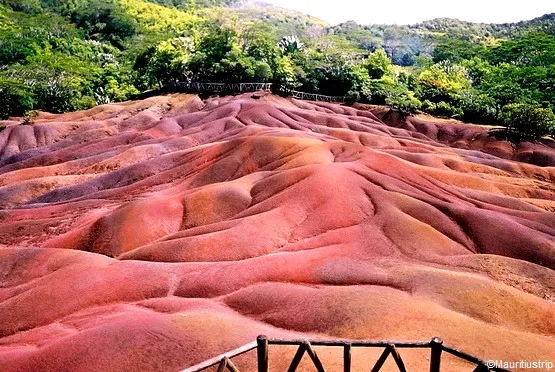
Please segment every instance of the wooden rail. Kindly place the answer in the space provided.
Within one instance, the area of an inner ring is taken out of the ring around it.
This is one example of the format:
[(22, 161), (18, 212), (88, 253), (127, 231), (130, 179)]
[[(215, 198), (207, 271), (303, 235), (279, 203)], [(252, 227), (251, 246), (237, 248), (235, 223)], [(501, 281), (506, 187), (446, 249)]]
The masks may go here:
[(238, 356), (257, 348), (257, 340), (233, 350), (210, 359), (203, 362), (192, 367), (183, 370), (180, 372), (192, 372), (201, 371), (210, 367), (221, 364), (225, 360), (227, 360), (228, 368), (229, 370), (229, 362), (231, 358)]
[[(201, 82), (172, 82), (163, 87), (166, 89), (177, 89), (186, 91), (215, 93), (230, 92), (236, 92), (240, 93), (244, 92), (265, 91), (272, 91), (273, 83), (223, 83)], [(330, 96), (285, 89), (279, 88), (280, 91), (297, 99), (305, 100), (329, 102), (336, 102), (341, 103), (345, 102), (345, 96)]]
[(167, 85), (166, 88), (177, 88), (189, 91), (202, 92), (211, 92), (215, 93), (224, 92), (243, 92), (266, 91), (270, 91), (272, 87), (272, 83), (222, 83), (200, 82), (172, 82)]
[(257, 372), (269, 372), (269, 366), (268, 353), (270, 345), (283, 346), (299, 346), (288, 369), (288, 372), (295, 372), (306, 353), (318, 372), (325, 372), (325, 368), (313, 347), (314, 346), (343, 347), (343, 360), (344, 372), (352, 372), (351, 353), (353, 347), (365, 347), (384, 348), (383, 352), (371, 369), (372, 372), (380, 371), (387, 359), (391, 356), (400, 372), (406, 372), (406, 368), (398, 350), (404, 348), (413, 348), (430, 349), (430, 372), (439, 372), (441, 368), (441, 355), (445, 352), (476, 365), (474, 372), (490, 371), (501, 372), (511, 372), (505, 369), (488, 366), (483, 360), (461, 351), (444, 345), (442, 340), (437, 337), (428, 342), (408, 341), (374, 341), (352, 340), (297, 340), (269, 339), (262, 334), (255, 341), (236, 349), (186, 369), (180, 372), (199, 372), (211, 367), (218, 366), (218, 372), (222, 372), (226, 370), (233, 372), (239, 372), (236, 366), (231, 362), (231, 358), (241, 355), (257, 348)]
[(346, 101), (344, 96), (329, 96), (317, 94), (303, 92), (291, 90), (287, 90), (286, 93), (288, 93), (294, 98), (305, 100), (315, 101), (334, 102), (342, 103)]

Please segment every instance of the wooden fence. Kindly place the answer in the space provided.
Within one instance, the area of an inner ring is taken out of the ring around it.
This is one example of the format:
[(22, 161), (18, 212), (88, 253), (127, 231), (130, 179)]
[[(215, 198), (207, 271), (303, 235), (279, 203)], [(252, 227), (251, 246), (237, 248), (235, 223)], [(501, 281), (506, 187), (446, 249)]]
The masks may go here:
[(224, 92), (239, 92), (270, 91), (272, 87), (272, 83), (222, 83), (200, 82), (173, 82), (166, 85), (166, 88), (176, 88), (188, 91), (217, 93)]
[[(172, 82), (163, 87), (166, 89), (197, 92), (216, 93), (220, 93), (224, 92), (229, 93), (239, 93), (260, 91), (264, 91), (268, 92), (272, 90), (273, 84), (271, 83), (222, 83), (200, 82)], [(319, 94), (309, 93), (287, 89), (280, 89), (278, 90), (297, 99), (305, 100), (329, 102), (336, 102), (341, 103), (345, 102), (345, 96), (328, 96)]]
[(345, 103), (345, 96), (329, 96), (317, 94), (301, 92), (299, 91), (289, 90), (285, 92), (288, 93), (294, 98), (303, 100), (318, 101), (330, 102)]
[(430, 372), (441, 372), (441, 357), (444, 352), (476, 365), (474, 372), (494, 371), (499, 372), (510, 372), (505, 369), (489, 366), (482, 360), (464, 352), (444, 345), (442, 340), (437, 337), (428, 342), (401, 342), (346, 340), (295, 340), (269, 339), (264, 335), (258, 336), (257, 340), (231, 351), (186, 369), (180, 372), (199, 372), (211, 367), (218, 366), (217, 372), (222, 372), (226, 370), (233, 372), (239, 372), (238, 368), (234, 365), (231, 359), (255, 349), (257, 350), (257, 372), (269, 372), (269, 364), (268, 355), (269, 345), (299, 346), (289, 367), (288, 372), (296, 371), (305, 353), (307, 354), (318, 372), (325, 372), (325, 367), (312, 346), (343, 347), (343, 360), (344, 372), (352, 372), (351, 355), (351, 349), (357, 347), (385, 348), (383, 352), (371, 369), (372, 372), (378, 372), (391, 355), (399, 371), (406, 372), (406, 367), (397, 349), (410, 348), (430, 349)]

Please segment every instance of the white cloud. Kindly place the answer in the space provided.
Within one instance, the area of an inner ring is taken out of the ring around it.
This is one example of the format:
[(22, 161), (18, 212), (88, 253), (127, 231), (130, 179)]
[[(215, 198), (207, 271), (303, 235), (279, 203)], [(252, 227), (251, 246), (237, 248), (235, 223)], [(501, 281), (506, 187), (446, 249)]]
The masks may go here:
[(315, 0), (264, 0), (275, 5), (300, 11), (320, 18), (330, 23), (335, 24), (349, 20), (353, 20), (361, 24), (410, 24), (441, 17), (457, 18), (464, 21), (494, 23), (501, 23), (532, 19), (547, 13), (555, 13), (555, 0), (529, 0), (525, 1), (507, 0), (470, 0), (460, 1), (438, 0), (388, 0), (372, 1), (350, 0), (321, 1)]

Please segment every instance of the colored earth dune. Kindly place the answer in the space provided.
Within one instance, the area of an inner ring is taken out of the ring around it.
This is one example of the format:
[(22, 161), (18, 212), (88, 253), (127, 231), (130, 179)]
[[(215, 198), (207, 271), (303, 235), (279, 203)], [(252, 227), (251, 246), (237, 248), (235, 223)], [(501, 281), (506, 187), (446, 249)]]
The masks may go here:
[[(549, 139), (515, 146), (490, 136), (486, 127), (424, 117), (402, 117), (383, 108), (308, 102), (267, 95), (244, 95), (204, 100), (194, 95), (167, 95), (139, 101), (100, 106), (87, 111), (60, 115), (41, 113), (31, 126), (9, 120), (0, 135), (0, 360), (1, 371), (177, 371), (254, 340), (260, 334), (283, 338), (426, 340), (438, 335), (447, 344), (487, 360), (555, 360), (555, 142)], [(400, 350), (409, 371), (428, 370), (430, 351)], [(270, 348), (270, 370), (285, 371), (295, 351), (290, 347)], [(382, 350), (358, 349), (353, 352), (353, 370), (369, 370)], [(329, 371), (341, 371), (343, 350), (318, 347), (317, 351)], [(446, 356), (442, 361), (446, 371), (470, 371), (472, 365)], [(255, 352), (233, 360), (242, 371), (255, 370)], [(315, 370), (306, 359), (300, 370)], [(386, 371), (395, 369), (392, 358), (385, 365)]]

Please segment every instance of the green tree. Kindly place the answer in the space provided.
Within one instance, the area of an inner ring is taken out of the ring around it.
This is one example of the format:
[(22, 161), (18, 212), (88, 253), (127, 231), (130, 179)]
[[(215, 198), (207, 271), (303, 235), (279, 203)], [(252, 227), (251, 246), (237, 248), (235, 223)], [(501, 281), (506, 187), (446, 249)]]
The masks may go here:
[(420, 100), (428, 100), (437, 103), (442, 102), (451, 103), (457, 100), (460, 93), (463, 89), (467, 89), (471, 87), (471, 83), (468, 72), (464, 66), (445, 61), (433, 65), (420, 73), (417, 80), (417, 86), (416, 90), (417, 96)]
[(51, 112), (58, 113), (88, 108), (94, 106), (93, 90), (95, 82), (101, 75), (101, 69), (88, 61), (83, 61), (78, 58), (69, 56), (46, 49), (39, 54), (27, 59), (27, 65), (10, 67), (6, 72), (10, 77), (23, 83), (31, 89), (36, 102), (36, 108), (44, 109)]
[(28, 13), (35, 13), (40, 12), (41, 8), (41, 4), (40, 0), (2, 0), (2, 4), (3, 3), (11, 7), (13, 10)]
[(107, 41), (119, 47), (123, 47), (123, 41), (136, 33), (136, 21), (127, 14), (123, 8), (121, 8), (117, 2), (113, 0), (91, 0), (82, 3), (75, 9), (71, 16), (72, 21), (84, 32), (86, 37), (90, 39)]
[(34, 107), (35, 101), (32, 91), (28, 86), (16, 80), (7, 78), (0, 76), (0, 119), (5, 119), (11, 115), (22, 116), (26, 111), (30, 110)]
[(277, 45), (283, 54), (289, 54), (297, 52), (303, 50), (304, 46), (304, 42), (303, 44), (296, 35), (291, 35), (287, 36), (284, 36), (277, 44)]
[(511, 139), (515, 139), (519, 141), (526, 139), (534, 140), (548, 134), (555, 134), (555, 116), (551, 110), (542, 108), (535, 105), (525, 104), (511, 104), (504, 107), (501, 114), (501, 121), (506, 127), (507, 136)]
[(160, 87), (172, 81), (188, 81), (192, 78), (192, 73), (189, 69), (189, 63), (195, 50), (194, 42), (189, 37), (180, 37), (163, 41), (156, 45), (150, 47), (136, 58), (134, 68), (139, 71), (145, 88), (149, 88), (156, 83)]
[(486, 94), (472, 88), (470, 89), (466, 89), (460, 92), (459, 99), (457, 103), (458, 106), (463, 112), (461, 119), (462, 119), (468, 122), (477, 123), (491, 124), (496, 122), (498, 118), (498, 111), (499, 111), (497, 103), (494, 98), (491, 97)]
[(277, 88), (290, 89), (294, 89), (298, 87), (299, 83), (297, 79), (297, 75), (295, 73), (295, 67), (292, 61), (286, 55), (277, 59), (274, 74), (273, 82)]
[(464, 60), (468, 60), (477, 57), (481, 57), (486, 54), (487, 50), (483, 45), (473, 42), (469, 40), (454, 36), (447, 38), (436, 46), (432, 54), (433, 60), (436, 63), (443, 61), (448, 61), (454, 63), (460, 63)]
[(517, 38), (502, 41), (498, 46), (491, 48), (489, 55), (489, 59), (493, 64), (508, 63), (526, 66), (549, 66), (555, 64), (555, 35), (551, 35), (547, 33), (538, 31), (531, 31)]
[(406, 89), (398, 88), (388, 92), (385, 101), (386, 104), (398, 110), (402, 113), (406, 115), (411, 115), (417, 113), (422, 108), (422, 103), (415, 97), (413, 92)]
[(371, 54), (363, 64), (363, 66), (367, 69), (369, 77), (372, 79), (379, 79), (388, 74), (392, 71), (392, 65), (391, 61), (383, 49), (380, 49), (375, 52)]

